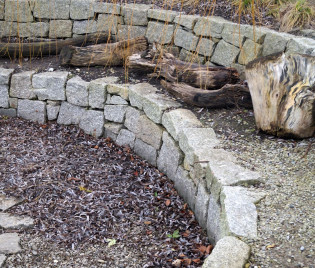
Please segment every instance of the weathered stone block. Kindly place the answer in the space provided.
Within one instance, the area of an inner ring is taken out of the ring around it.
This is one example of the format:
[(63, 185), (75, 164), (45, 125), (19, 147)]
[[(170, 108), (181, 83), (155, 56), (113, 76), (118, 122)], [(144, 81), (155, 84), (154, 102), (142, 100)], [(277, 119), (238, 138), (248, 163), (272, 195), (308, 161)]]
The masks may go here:
[(35, 22), (33, 23), (19, 23), (19, 37), (47, 37), (49, 32), (49, 23), (45, 22)]
[(297, 53), (304, 54), (312, 54), (312, 52), (315, 47), (315, 40), (308, 38), (300, 38), (296, 37), (289, 40), (287, 44), (285, 53), (288, 55), (289, 54)]
[(275, 53), (280, 52), (284, 52), (287, 44), (290, 39), (290, 35), (284, 33), (280, 33), (273, 31), (271, 31), (266, 34), (263, 47), (262, 55), (265, 56)]
[(162, 133), (163, 131), (161, 127), (157, 125), (153, 122), (146, 116), (141, 114), (138, 110), (131, 107), (128, 107), (126, 111), (126, 115), (125, 126), (136, 135), (136, 137), (140, 139), (148, 144), (152, 146), (156, 149), (159, 149), (161, 144)]
[(95, 33), (97, 30), (97, 22), (94, 20), (85, 20), (81, 21), (74, 21), (73, 26), (73, 32), (74, 34), (78, 34)]
[(221, 223), (221, 207), (218, 200), (214, 198), (212, 194), (209, 195), (209, 200), (207, 216), (207, 224), (206, 231), (207, 229), (207, 234), (210, 240), (210, 242), (214, 244), (222, 238)]
[[(5, 254), (0, 254), (0, 267), (4, 267), (3, 266), (7, 258)], [(0, 15), (0, 19), (3, 19), (1, 17)]]
[(247, 39), (241, 49), (238, 61), (241, 64), (245, 65), (249, 62), (261, 56), (262, 52), (262, 45), (260, 45), (256, 43), (249, 39)]
[(70, 20), (52, 20), (50, 21), (49, 32), (49, 38), (60, 38), (71, 37), (72, 35), (72, 25), (74, 23)]
[(0, 115), (3, 116), (12, 117), (16, 117), (17, 111), (16, 113), (16, 109), (12, 108), (4, 109), (6, 108), (0, 108)]
[(65, 71), (59, 71), (57, 72), (46, 72), (42, 73), (34, 74), (32, 80), (32, 84), (35, 93), (40, 100), (61, 100), (61, 101), (66, 99), (65, 91), (66, 83), (69, 73)]
[(57, 121), (58, 124), (70, 125), (71, 124), (79, 124), (80, 121), (85, 111), (86, 110), (82, 107), (73, 105), (67, 102), (62, 102), (59, 113)]
[(104, 115), (102, 111), (89, 110), (85, 110), (81, 119), (80, 118), (79, 126), (85, 133), (91, 135), (95, 137), (100, 137), (103, 135), (104, 129)]
[(188, 172), (186, 171), (180, 166), (177, 170), (174, 182), (174, 185), (179, 194), (194, 212), (195, 209), (196, 197), (196, 192), (197, 190), (195, 185), (192, 180), (189, 176)]
[(97, 31), (106, 32), (110, 32), (111, 34), (115, 34), (118, 32), (119, 26), (119, 25), (123, 24), (123, 22), (122, 17), (113, 15), (105, 14), (100, 14), (98, 17), (97, 27)]
[(221, 239), (220, 239), (211, 253), (206, 259), (202, 267), (203, 268), (229, 268), (231, 267), (236, 268), (243, 268), (247, 262), (249, 258), (250, 254), (250, 248), (247, 244), (236, 238), (231, 236), (227, 236)]
[(191, 33), (180, 28), (179, 28), (175, 30), (175, 36), (174, 41), (175, 45), (186, 49), (187, 50), (191, 51), (195, 50), (198, 42), (198, 37)]
[(121, 97), (116, 95), (112, 95), (108, 94), (106, 104), (119, 105), (128, 105), (128, 102), (126, 100)]
[(3, 20), (4, 18), (4, 4), (5, 0), (0, 0), (0, 20)]
[(130, 131), (125, 129), (121, 129), (117, 137), (116, 142), (119, 146), (128, 146), (132, 149), (134, 148), (135, 142), (136, 137), (135, 134)]
[(36, 95), (33, 90), (32, 87), (32, 78), (35, 73), (35, 71), (26, 71), (28, 72), (16, 73), (18, 74), (13, 74), (11, 79), (10, 94), (11, 97), (23, 98), (28, 99), (32, 99), (36, 97)]
[(148, 24), (148, 10), (152, 7), (151, 5), (139, 4), (125, 4), (121, 9), (121, 14), (123, 15), (124, 19), (124, 24), (131, 25), (135, 25), (144, 26)]
[(47, 113), (47, 119), (50, 120), (56, 120), (58, 118), (58, 114), (60, 109), (60, 106), (51, 105), (47, 105), (46, 107)]
[(185, 15), (181, 14), (176, 17), (175, 16), (174, 22), (175, 24), (179, 24), (179, 25), (183, 26), (188, 29), (191, 30), (193, 29), (197, 21), (200, 17), (201, 16), (195, 15)]
[[(123, 99), (128, 100), (129, 100), (129, 89), (128, 85), (113, 84), (109, 84), (107, 87), (107, 92), (111, 94), (115, 94), (121, 96)], [(114, 83), (113, 81), (112, 83)]]
[(30, 0), (6, 0), (5, 3), (5, 20), (8, 21), (15, 21), (20, 23), (25, 22), (29, 22), (33, 21), (33, 18), (30, 3), (31, 5)]
[(214, 63), (228, 67), (236, 61), (238, 54), (239, 56), (240, 49), (228, 43), (223, 40), (221, 40), (217, 45), (212, 57), (211, 56), (211, 61)]
[(9, 107), (12, 108), (17, 109), (18, 103), (18, 98), (9, 98)]
[(180, 132), (185, 128), (195, 128), (202, 127), (201, 123), (197, 118), (191, 111), (184, 109), (178, 109), (163, 113), (162, 122), (163, 125), (171, 136), (177, 141), (178, 141), (178, 137)]
[(263, 44), (265, 37), (267, 33), (273, 31), (269, 29), (262, 27), (256, 27), (254, 28), (250, 25), (241, 25), (240, 28), (241, 34), (250, 39), (256, 43), (261, 44)]
[(107, 139), (108, 137), (110, 138), (114, 141), (116, 141), (118, 135), (123, 126), (122, 124), (116, 123), (106, 123), (104, 124), (105, 130), (105, 135), (104, 135)]
[(147, 38), (149, 43), (158, 42), (156, 43), (163, 44), (168, 44), (172, 42), (175, 27), (176, 26), (167, 24), (156, 22), (152, 22), (152, 21), (148, 23), (148, 25), (146, 34), (146, 38)]
[(9, 106), (9, 86), (7, 85), (0, 85), (0, 107), (4, 108), (8, 108)]
[(102, 109), (105, 107), (105, 103), (107, 98), (107, 94), (106, 87), (107, 89), (108, 80), (105, 78), (98, 78), (100, 79), (92, 80), (89, 84), (88, 90), (89, 92), (89, 96), (88, 94), (89, 101), (89, 105), (91, 108), (95, 108)]
[(196, 49), (199, 55), (200, 54), (204, 56), (210, 57), (212, 54), (214, 49), (215, 43), (209, 39), (203, 38), (202, 37), (199, 41), (198, 45)]
[(105, 105), (104, 112), (105, 119), (110, 121), (118, 123), (122, 123), (124, 121), (127, 107), (129, 106), (125, 105)]
[(89, 103), (88, 100), (88, 92), (89, 82), (87, 82), (82, 79), (78, 76), (69, 79), (66, 86), (66, 93), (67, 101), (72, 104), (80, 106), (84, 106), (87, 107)]
[(94, 3), (94, 12), (97, 13), (103, 13), (115, 15), (120, 15), (121, 13), (121, 5), (119, 4), (114, 3), (110, 3), (102, 2), (102, 0)]
[(22, 249), (19, 244), (20, 240), (20, 239), (17, 233), (4, 233), (0, 235), (0, 254), (14, 254), (20, 252)]
[(44, 102), (40, 101), (27, 100), (19, 99), (18, 102), (18, 108), (17, 112), (18, 116), (28, 120), (42, 124), (46, 122), (46, 105)]
[(137, 38), (135, 37), (145, 36), (146, 32), (146, 27), (140, 26), (121, 25), (118, 30), (116, 38), (117, 38), (117, 41), (125, 40), (130, 39)]
[(10, 79), (12, 75), (12, 74), (14, 71), (14, 69), (9, 69), (1, 68), (0, 66), (0, 85), (9, 85)]
[(71, 0), (49, 0), (51, 1), (43, 0), (36, 0), (34, 5), (33, 14), (34, 17), (44, 19), (61, 19), (65, 20), (69, 19), (70, 8), (70, 4)]
[(76, 1), (71, 1), (70, 8), (70, 18), (74, 20), (82, 20), (86, 19), (93, 18), (94, 14), (94, 6), (95, 0), (74, 0)]
[(197, 54), (197, 52), (191, 52), (183, 48), (182, 48), (179, 55), (179, 59), (183, 61), (195, 63), (199, 64), (203, 64), (203, 63), (205, 59), (204, 57)]
[(224, 26), (222, 33), (222, 36), (223, 40), (237, 47), (242, 47), (243, 44), (245, 40), (245, 34), (244, 36), (241, 32), (241, 25), (236, 23), (225, 23)]
[(135, 143), (134, 148), (135, 153), (144, 159), (148, 161), (151, 165), (156, 166), (157, 151), (151, 146), (147, 144), (141, 140), (140, 139), (136, 139)]
[(30, 227), (34, 225), (34, 221), (32, 218), (25, 216), (19, 216), (11, 215), (7, 213), (4, 213), (0, 212), (0, 227), (6, 229), (24, 229)]
[(210, 17), (201, 17), (197, 22), (194, 28), (194, 33), (199, 36), (208, 37), (221, 38), (221, 34), (223, 30), (224, 24), (227, 21), (220, 17), (212, 16)]
[(198, 187), (196, 197), (196, 202), (195, 209), (194, 213), (197, 220), (200, 226), (204, 229), (206, 229), (207, 225), (207, 218), (209, 199), (210, 195), (209, 194), (206, 189), (206, 188), (202, 182), (201, 181), (198, 185)]
[(169, 10), (157, 9), (149, 9), (148, 12), (148, 18), (150, 18), (154, 19), (158, 21), (173, 22), (174, 18), (180, 13), (173, 11)]
[(18, 31), (17, 30), (17, 22), (14, 22), (0, 21), (0, 37), (5, 37), (9, 36), (12, 37), (17, 36)]
[(172, 138), (165, 130), (162, 137), (163, 143), (161, 148), (159, 154), (157, 161), (157, 166), (159, 170), (167, 175), (170, 179), (174, 180), (178, 166), (182, 163), (183, 157), (183, 155), (181, 151)]

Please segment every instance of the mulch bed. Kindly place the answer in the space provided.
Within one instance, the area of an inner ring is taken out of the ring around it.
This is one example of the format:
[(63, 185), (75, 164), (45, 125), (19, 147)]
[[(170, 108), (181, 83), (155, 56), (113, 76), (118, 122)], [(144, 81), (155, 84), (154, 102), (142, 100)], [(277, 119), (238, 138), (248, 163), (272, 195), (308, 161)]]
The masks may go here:
[(11, 196), (22, 197), (26, 201), (9, 211), (15, 214), (32, 216), (35, 220), (35, 227), (25, 232), (43, 238), (43, 240), (58, 244), (62, 247), (73, 249), (85, 248), (89, 244), (106, 244), (114, 239), (118, 245), (122, 240), (129, 248), (141, 248), (145, 267), (171, 267), (173, 261), (179, 258), (184, 266), (199, 267), (212, 249), (206, 235), (198, 225), (192, 212), (178, 195), (172, 183), (166, 176), (132, 153), (129, 148), (116, 146), (110, 139), (96, 139), (85, 134), (75, 126), (62, 126), (50, 122), (44, 125), (35, 124), (21, 119), (0, 117), (0, 192)]

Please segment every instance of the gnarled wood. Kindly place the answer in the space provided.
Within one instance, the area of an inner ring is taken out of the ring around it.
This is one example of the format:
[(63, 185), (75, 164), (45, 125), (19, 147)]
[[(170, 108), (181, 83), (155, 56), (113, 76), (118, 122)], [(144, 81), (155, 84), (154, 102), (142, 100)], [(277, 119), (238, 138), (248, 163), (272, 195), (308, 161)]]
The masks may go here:
[(245, 71), (253, 103), (255, 117), (256, 123), (258, 128), (268, 133), (283, 137), (291, 137), (304, 138), (313, 136), (315, 132), (315, 57), (308, 55), (301, 55), (297, 54), (286, 56), (284, 54), (278, 53), (267, 57), (258, 59), (248, 64)]
[(122, 65), (127, 57), (135, 53), (146, 50), (148, 47), (148, 43), (145, 37), (138, 37), (133, 39), (112, 43), (101, 44), (84, 47), (79, 47), (69, 46), (63, 48), (60, 54), (60, 61), (62, 65), (83, 66), (115, 66)]
[(78, 37), (72, 39), (37, 42), (19, 43), (0, 43), (0, 57), (8, 57), (12, 58), (27, 57), (36, 57), (44, 55), (55, 55), (59, 54), (63, 47), (71, 45), (78, 46), (83, 46), (90, 43), (101, 43), (109, 41), (108, 34), (99, 33), (97, 34), (90, 34)]
[(248, 88), (239, 84), (234, 85), (228, 84), (217, 90), (204, 90), (197, 88), (192, 87), (186, 84), (180, 83), (176, 83), (168, 82), (162, 79), (161, 83), (164, 88), (172, 94), (189, 104), (201, 107), (216, 108), (221, 108), (235, 106), (248, 108), (252, 108), (252, 104), (250, 94)]

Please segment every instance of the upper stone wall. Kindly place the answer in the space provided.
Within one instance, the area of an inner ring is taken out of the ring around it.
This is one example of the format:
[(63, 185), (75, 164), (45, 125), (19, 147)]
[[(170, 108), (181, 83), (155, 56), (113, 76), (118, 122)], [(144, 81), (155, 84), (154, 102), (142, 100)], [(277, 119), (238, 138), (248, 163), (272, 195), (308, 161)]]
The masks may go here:
[(237, 68), (241, 73), (248, 62), (260, 56), (265, 56), (277, 52), (310, 54), (315, 56), (315, 40), (311, 38), (299, 37), (285, 33), (281, 33), (262, 27), (253, 27), (249, 25), (240, 25), (215, 16), (207, 17), (201, 17), (197, 15), (185, 15), (174, 11), (153, 9), (151, 5), (135, 4), (122, 5), (93, 0), (54, 0), (50, 1), (44, 0), (0, 0), (0, 37), (16, 36), (21, 37), (31, 37), (68, 38), (89, 33), (107, 32), (117, 40), (131, 38), (145, 35), (150, 43), (157, 42), (170, 48), (180, 59), (210, 65), (221, 65)]

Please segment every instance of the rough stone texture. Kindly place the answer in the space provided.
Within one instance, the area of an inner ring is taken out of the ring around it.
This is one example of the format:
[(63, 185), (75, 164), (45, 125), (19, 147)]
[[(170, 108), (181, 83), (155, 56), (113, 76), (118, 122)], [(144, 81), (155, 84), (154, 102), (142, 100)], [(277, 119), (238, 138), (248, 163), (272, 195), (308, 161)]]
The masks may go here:
[(161, 144), (162, 133), (163, 131), (161, 127), (157, 125), (153, 122), (145, 115), (141, 114), (137, 109), (131, 107), (127, 107), (126, 115), (125, 126), (136, 135), (136, 137), (140, 139), (148, 144), (152, 146), (156, 149), (159, 149)]
[(67, 101), (72, 104), (85, 107), (88, 106), (89, 102), (88, 98), (89, 90), (88, 92), (89, 82), (84, 81), (81, 77), (77, 76), (68, 80), (66, 87), (66, 93)]
[(125, 117), (126, 110), (128, 106), (124, 105), (105, 105), (104, 112), (105, 119), (111, 121), (118, 123), (122, 123), (124, 121)]
[(9, 89), (8, 85), (0, 85), (0, 107), (4, 108), (8, 108), (9, 106)]
[(16, 73), (18, 74), (13, 74), (11, 79), (10, 94), (11, 97), (23, 98), (28, 99), (32, 99), (36, 97), (36, 96), (32, 88), (32, 78), (35, 73), (35, 71), (26, 71), (28, 72)]
[(97, 138), (102, 136), (104, 131), (104, 123), (105, 123), (104, 119), (104, 115), (102, 111), (89, 110), (85, 110), (81, 119), (80, 118), (79, 126), (85, 133), (93, 136)]
[(185, 201), (193, 211), (195, 210), (196, 194), (196, 187), (192, 180), (189, 176), (188, 172), (186, 171), (180, 166), (181, 167), (178, 167), (174, 181), (174, 185), (179, 194)]
[(106, 104), (119, 105), (128, 105), (128, 102), (126, 100), (121, 97), (116, 95), (112, 95), (108, 94)]
[(12, 108), (17, 109), (18, 105), (18, 98), (9, 98), (9, 107)]
[(148, 18), (154, 19), (158, 21), (173, 22), (174, 18), (180, 13), (174, 11), (158, 9), (149, 9), (148, 12)]
[(139, 4), (127, 4), (123, 6), (122, 7), (121, 12), (124, 17), (124, 23), (127, 25), (135, 25), (144, 26), (148, 24), (148, 16), (147, 18), (148, 10), (152, 7), (151, 5)]
[(105, 14), (100, 14), (98, 17), (97, 27), (97, 31), (105, 32), (109, 32), (112, 34), (116, 34), (119, 28), (119, 25), (124, 23), (123, 22), (122, 17), (113, 15)]
[(70, 8), (70, 4), (71, 0), (53, 0), (49, 1), (45, 0), (36, 0), (35, 3), (34, 7), (33, 12), (34, 17), (38, 18), (53, 19), (69, 19)]
[(105, 130), (105, 135), (104, 135), (107, 139), (108, 137), (110, 138), (114, 141), (116, 141), (117, 135), (118, 135), (120, 130), (121, 130), (123, 125), (122, 124), (114, 123), (106, 123), (104, 124)]
[(273, 32), (275, 31), (271, 31), (266, 34), (263, 47), (262, 55), (265, 56), (278, 52), (284, 52), (287, 44), (290, 38), (289, 39), (289, 35), (283, 33)]
[(185, 128), (195, 128), (202, 127), (201, 123), (191, 111), (184, 109), (177, 109), (167, 112), (165, 112), (162, 118), (162, 122), (163, 126), (167, 129), (168, 133), (176, 140), (178, 141), (178, 136), (181, 131)]
[(33, 23), (19, 23), (19, 36), (22, 37), (47, 37), (49, 32), (49, 23), (45, 22), (37, 22)]
[(173, 25), (164, 24), (164, 23), (150, 21), (147, 28), (146, 37), (147, 38), (149, 43), (158, 42), (156, 43), (163, 44), (168, 44), (172, 42), (175, 26)]
[(45, 72), (33, 75), (32, 82), (33, 87), (35, 92), (37, 96), (40, 100), (64, 100), (66, 99), (65, 90), (66, 83), (69, 73), (64, 71), (61, 71), (57, 72)]
[(49, 38), (62, 38), (71, 37), (72, 35), (72, 26), (73, 22), (69, 20), (52, 20), (50, 21), (49, 32)]
[(181, 106), (180, 104), (172, 100), (166, 96), (162, 96), (161, 94), (156, 94), (156, 88), (151, 85), (147, 83), (142, 83), (131, 86), (129, 92), (129, 96), (131, 105), (144, 110), (145, 114), (155, 123), (161, 123), (162, 117), (164, 111), (170, 108), (176, 108)]
[(146, 160), (152, 165), (156, 166), (157, 151), (151, 146), (147, 144), (141, 140), (140, 139), (136, 139), (135, 143), (134, 148), (135, 153), (141, 157)]
[(10, 208), (22, 202), (23, 201), (22, 199), (18, 199), (13, 197), (8, 197), (4, 195), (0, 195), (0, 211), (5, 211)]
[[(6, 0), (0, 0), (0, 18), (1, 20), (4, 19), (4, 1)], [(1, 264), (0, 266), (1, 268)]]
[(0, 108), (0, 115), (3, 116), (12, 117), (16, 117), (16, 109), (12, 108), (7, 109), (3, 108)]
[(95, 0), (74, 0), (76, 1), (71, 1), (70, 8), (70, 18), (74, 20), (82, 20), (86, 19), (93, 18), (94, 14), (94, 6)]
[(240, 76), (241, 81), (242, 80), (246, 80), (245, 73), (245, 66), (240, 64), (234, 63), (230, 65), (232, 66), (231, 67), (236, 69), (238, 72)]
[(99, 13), (103, 13), (115, 15), (120, 15), (121, 13), (121, 5), (114, 3), (106, 3), (101, 1), (101, 2), (98, 1), (94, 3), (94, 12)]
[(215, 50), (211, 59), (212, 62), (214, 63), (228, 67), (235, 62), (240, 51), (240, 49), (228, 43), (223, 40), (221, 40), (217, 45), (216, 49)]
[(220, 17), (212, 16), (210, 17), (201, 17), (197, 22), (194, 28), (194, 30), (195, 34), (199, 36), (208, 37), (221, 38), (221, 34), (223, 30), (224, 24), (227, 21)]
[(182, 48), (180, 52), (179, 57), (180, 60), (190, 62), (199, 64), (203, 64), (204, 60), (205, 60), (203, 56), (198, 55), (197, 53), (193, 53), (189, 51), (185, 50), (187, 49)]
[(210, 196), (206, 189), (206, 188), (204, 185), (204, 183), (200, 182), (198, 186), (198, 188), (196, 198), (196, 202), (195, 209), (194, 213), (197, 220), (200, 226), (204, 229), (206, 229), (207, 225), (207, 214), (208, 210), (209, 196)]
[(214, 198), (212, 194), (210, 194), (209, 199), (208, 209), (207, 216), (207, 225), (206, 230), (207, 228), (207, 234), (210, 240), (210, 242), (214, 244), (222, 238), (221, 223), (221, 207), (218, 200)]
[(17, 36), (17, 23), (15, 22), (0, 21), (0, 37), (9, 36), (14, 37), (12, 36)]
[(146, 27), (140, 26), (121, 25), (118, 30), (117, 36), (117, 41), (118, 41), (135, 38), (138, 37), (147, 35), (146, 34)]
[(223, 226), (223, 230), (222, 230), (225, 235), (232, 235), (240, 237), (257, 238), (257, 214), (256, 207), (253, 202), (253, 198), (247, 195), (247, 190), (241, 187), (225, 186), (222, 189), (220, 196), (220, 202), (223, 210), (222, 214), (224, 218), (222, 220)]
[(225, 23), (224, 26), (222, 33), (222, 37), (224, 41), (238, 47), (241, 47), (243, 44), (245, 39), (245, 35), (242, 34), (241, 29), (242, 28), (240, 24), (234, 23)]
[(42, 124), (46, 122), (46, 105), (45, 103), (41, 101), (27, 100), (19, 99), (18, 102), (18, 110), (17, 112), (18, 116), (28, 120)]
[(23, 216), (24, 217), (18, 216), (14, 216), (7, 213), (1, 213), (0, 211), (0, 227), (6, 229), (22, 229), (30, 227), (34, 225), (34, 221), (32, 218)]
[(78, 34), (95, 33), (97, 30), (97, 21), (93, 20), (85, 20), (81, 21), (74, 21), (73, 26), (73, 32), (74, 34)]
[(132, 149), (134, 148), (135, 142), (136, 137), (135, 134), (130, 131), (126, 129), (121, 129), (117, 137), (116, 142), (119, 146), (128, 146)]
[(315, 47), (315, 40), (314, 40), (307, 38), (302, 38), (296, 37), (298, 38), (292, 38), (292, 39), (288, 41), (286, 49), (286, 54), (300, 53), (301, 54), (311, 54), (313, 50)]
[[(129, 89), (128, 85), (110, 84), (107, 87), (107, 92), (111, 94), (116, 94), (122, 97), (123, 99), (128, 100), (129, 100)], [(114, 83), (113, 81), (112, 83)]]
[(57, 121), (58, 124), (70, 125), (71, 124), (79, 124), (80, 120), (82, 117), (85, 111), (86, 110), (82, 107), (76, 106), (71, 104), (67, 102), (62, 102), (59, 113)]
[(183, 26), (188, 29), (191, 30), (193, 29), (197, 21), (200, 17), (201, 16), (195, 15), (177, 15), (179, 16), (175, 17), (174, 22), (175, 24), (179, 24), (179, 25)]
[(175, 30), (175, 36), (174, 41), (175, 45), (186, 49), (190, 51), (195, 50), (198, 42), (198, 37), (197, 37), (193, 34), (180, 28), (179, 28)]
[(47, 112), (47, 119), (50, 120), (55, 120), (57, 119), (60, 108), (60, 106), (48, 105), (46, 106)]
[(157, 166), (159, 170), (167, 175), (170, 179), (174, 180), (178, 166), (182, 163), (183, 157), (183, 155), (181, 151), (176, 144), (172, 137), (165, 131), (164, 130), (162, 138), (163, 142), (163, 143), (161, 148), (159, 154), (157, 161)]
[(245, 65), (249, 62), (261, 56), (263, 46), (256, 43), (249, 39), (247, 39), (244, 44), (241, 50), (238, 61), (240, 64)]
[(199, 41), (196, 51), (200, 54), (204, 56), (210, 57), (212, 55), (214, 48), (215, 44), (214, 42), (210, 40), (205, 38), (201, 38)]
[[(220, 141), (216, 137), (215, 133), (212, 128), (184, 128), (178, 134), (179, 145), (182, 151), (184, 152), (186, 160), (190, 165), (194, 165), (194, 152), (201, 150), (207, 151), (214, 148), (215, 146), (219, 145)], [(206, 160), (208, 159), (203, 159)]]
[(14, 71), (14, 69), (9, 69), (1, 68), (0, 66), (0, 85), (9, 85), (9, 83), (11, 76)]
[(19, 252), (22, 250), (19, 244), (20, 240), (20, 239), (17, 233), (5, 233), (0, 235), (0, 254), (14, 254)]
[(250, 39), (256, 43), (263, 44), (264, 41), (267, 33), (270, 32), (270, 29), (262, 27), (255, 27), (255, 29), (250, 25), (241, 25), (240, 30), (242, 35), (246, 36), (245, 37)]
[(29, 22), (33, 21), (33, 18), (31, 10), (30, 1), (28, 0), (6, 0), (5, 3), (5, 20), (8, 21), (14, 21), (22, 23), (23, 22)]
[(212, 252), (207, 258), (203, 264), (202, 268), (243, 268), (249, 258), (250, 254), (250, 248), (247, 244), (236, 238), (231, 236), (227, 236), (219, 240)]
[[(0, 267), (2, 267), (5, 262), (7, 257), (3, 254), (0, 254)], [(1, 20), (1, 16), (0, 18)]]
[(92, 108), (102, 109), (105, 107), (105, 103), (107, 99), (107, 91), (106, 91), (108, 80), (105, 78), (98, 78), (100, 79), (92, 80), (89, 84), (88, 90), (89, 92), (88, 97), (89, 101), (88, 105)]

